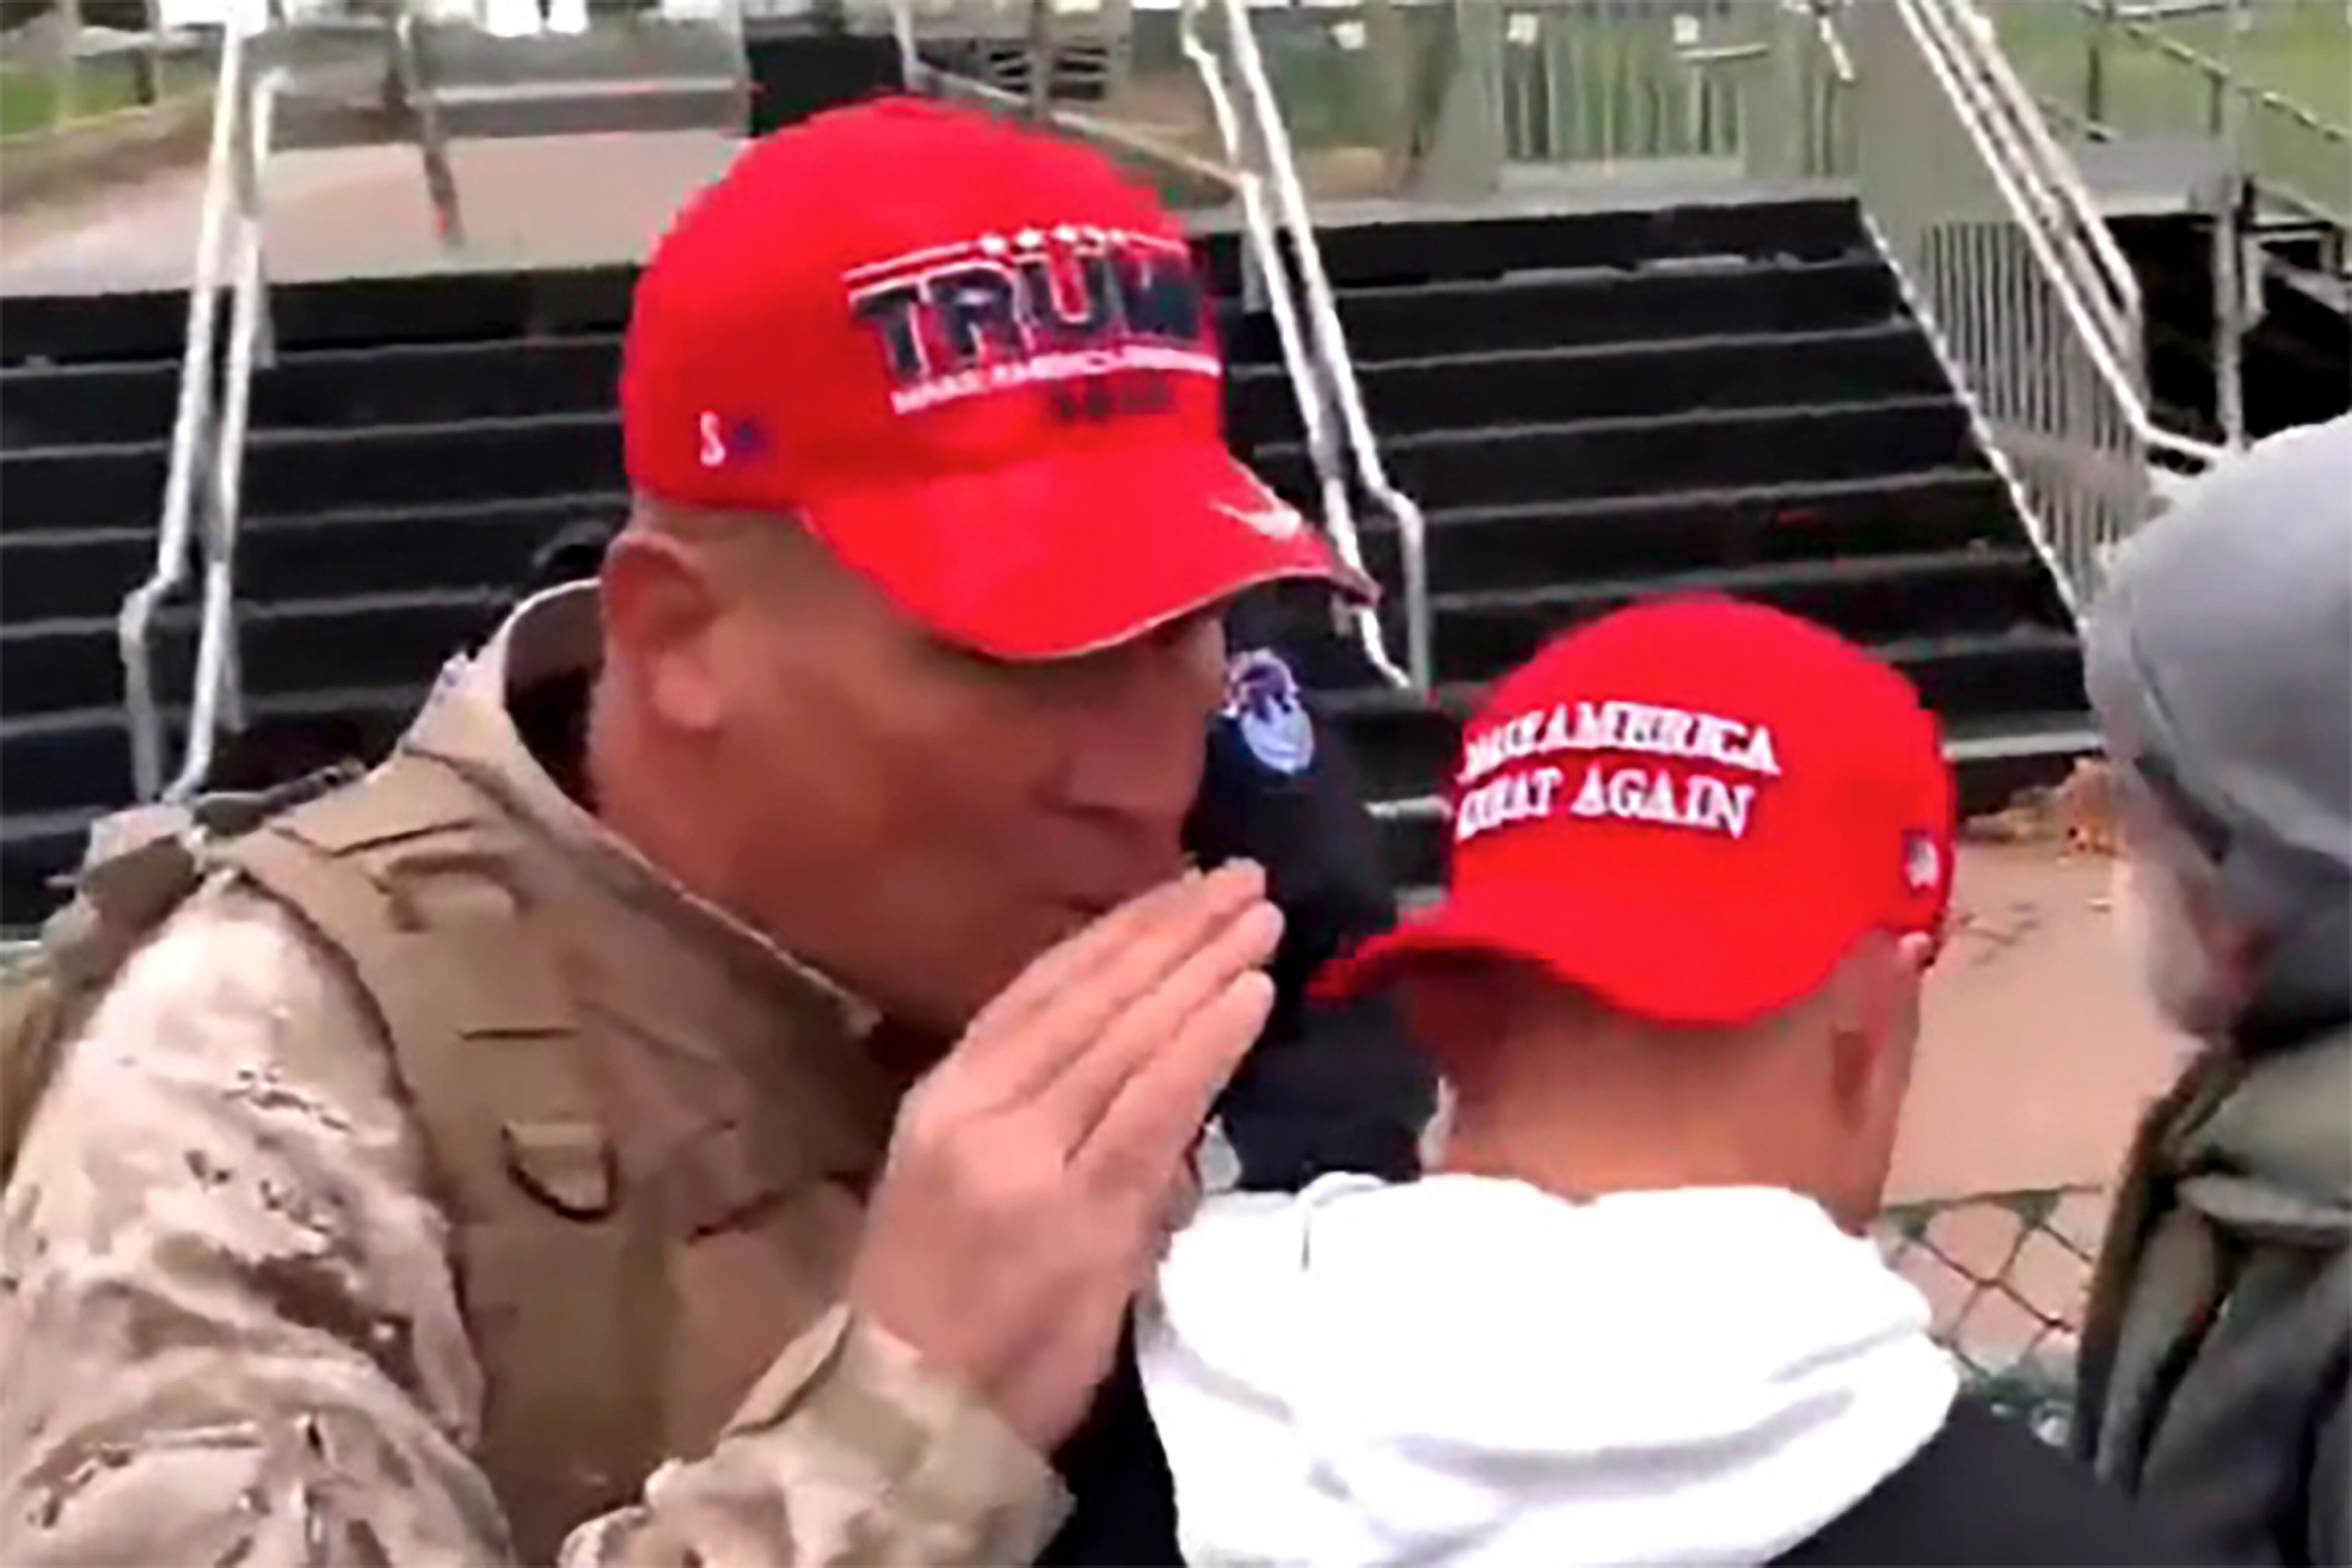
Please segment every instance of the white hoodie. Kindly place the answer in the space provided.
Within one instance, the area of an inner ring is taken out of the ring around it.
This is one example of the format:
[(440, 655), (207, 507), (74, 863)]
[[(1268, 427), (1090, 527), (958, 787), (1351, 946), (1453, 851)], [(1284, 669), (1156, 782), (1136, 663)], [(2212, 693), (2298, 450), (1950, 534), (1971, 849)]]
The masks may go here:
[(1928, 1339), (1925, 1300), (1811, 1201), (1774, 1188), (1685, 1189), (1569, 1202), (1518, 1182), (1444, 1175), (1399, 1185), (1335, 1175), (1300, 1194), (1213, 1197), (1174, 1240), (1139, 1335), (1143, 1384), (1173, 1473), (1181, 1543), (1187, 1563), (1407, 1564), (1730, 1563), (1766, 1562), (1819, 1531), (1914, 1455), (1942, 1425), (1958, 1384), (1952, 1361)]

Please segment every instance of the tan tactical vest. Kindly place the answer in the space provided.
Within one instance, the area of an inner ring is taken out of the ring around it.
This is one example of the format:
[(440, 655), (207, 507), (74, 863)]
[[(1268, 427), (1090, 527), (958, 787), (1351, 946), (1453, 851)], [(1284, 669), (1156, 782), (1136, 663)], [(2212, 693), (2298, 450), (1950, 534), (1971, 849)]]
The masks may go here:
[(704, 1452), (761, 1373), (835, 1298), (859, 1231), (862, 1195), (886, 1145), (895, 1094), (859, 1046), (857, 1008), (721, 917), (693, 903), (571, 807), (524, 753), (499, 701), (500, 660), (489, 658), (436, 697), (390, 761), (373, 773), (268, 815), (267, 803), (199, 852), (168, 833), (95, 868), (47, 944), (46, 973), (12, 987), (1, 1050), (20, 1113), (124, 956), (215, 868), (231, 867), (299, 914), (373, 1003), (415, 1110), (452, 1230), (460, 1300), (486, 1384), (479, 1460), (505, 1508), (523, 1562), (551, 1561), (571, 1526), (630, 1500), (665, 1457)]

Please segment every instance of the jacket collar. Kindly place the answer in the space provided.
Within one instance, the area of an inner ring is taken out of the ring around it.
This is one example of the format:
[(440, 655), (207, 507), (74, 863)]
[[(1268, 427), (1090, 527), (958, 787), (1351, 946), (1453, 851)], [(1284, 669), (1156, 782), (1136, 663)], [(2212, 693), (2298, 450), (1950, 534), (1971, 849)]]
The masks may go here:
[(714, 904), (691, 893), (570, 797), (528, 748), (509, 710), (511, 698), (550, 680), (595, 672), (601, 657), (598, 604), (592, 584), (553, 589), (525, 602), (477, 656), (452, 662), (402, 745), (451, 767), (505, 811), (545, 853), (533, 855), (554, 895), (547, 900), (580, 1005), (597, 1016), (595, 1034), (618, 1042), (606, 1067), (630, 1105), (623, 1160), (676, 1189), (685, 1227), (702, 1229), (761, 1197), (815, 1178), (865, 1178), (880, 1165), (898, 1089), (865, 1047), (880, 1022), (877, 1010)]

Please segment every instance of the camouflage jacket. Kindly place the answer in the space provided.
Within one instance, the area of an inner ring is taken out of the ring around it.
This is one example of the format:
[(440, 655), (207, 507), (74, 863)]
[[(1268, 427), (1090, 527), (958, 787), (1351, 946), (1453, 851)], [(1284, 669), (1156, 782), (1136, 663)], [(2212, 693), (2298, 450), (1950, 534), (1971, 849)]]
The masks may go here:
[[(257, 1568), (329, 1563), (498, 1563), (532, 1554), (484, 1449), (505, 1356), (528, 1352), (495, 1332), (499, 1291), (561, 1291), (562, 1281), (468, 1277), (454, 1217), (432, 1178), (431, 1139), (372, 999), (305, 919), (229, 874), (190, 900), (131, 961), (64, 1058), (33, 1118), (0, 1214), (0, 1563), (186, 1562)], [(528, 756), (505, 712), (510, 684), (593, 658), (593, 601), (572, 593), (536, 603), (429, 703), (415, 730), (499, 809), (558, 889), (578, 1014), (596, 1021), (596, 1079), (612, 1118), (621, 1184), (656, 1197), (657, 1331), (614, 1336), (571, 1371), (583, 1419), (610, 1417), (596, 1391), (628, 1386), (645, 1396), (622, 1411), (647, 1462), (614, 1483), (609, 1509), (562, 1521), (541, 1552), (570, 1564), (1015, 1562), (1035, 1555), (1066, 1503), (1051, 1466), (901, 1342), (835, 1304), (859, 1223), (858, 1174), (879, 1167), (894, 1098), (858, 1064), (863, 1009), (655, 873), (570, 803)], [(541, 1300), (517, 1320), (563, 1328), (570, 1310)]]

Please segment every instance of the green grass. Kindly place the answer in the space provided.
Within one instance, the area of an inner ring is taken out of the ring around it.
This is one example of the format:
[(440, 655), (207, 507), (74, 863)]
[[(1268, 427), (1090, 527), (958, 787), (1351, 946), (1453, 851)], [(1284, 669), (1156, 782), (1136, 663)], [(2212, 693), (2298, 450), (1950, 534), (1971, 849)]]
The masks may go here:
[[(2235, 63), (2247, 80), (2281, 95), (2336, 126), (2352, 125), (2352, 26), (2342, 0), (2247, 0), (2243, 12), (2250, 25), (2236, 39)], [(2109, 30), (2105, 54), (2106, 118), (2122, 132), (2179, 132), (2204, 129), (2210, 95), (2203, 74), (2118, 27)], [(2095, 23), (2072, 0), (1986, 0), (2004, 44), (2020, 70), (2036, 88), (2074, 109), (2083, 107), (2089, 39)], [(2149, 24), (2156, 31), (2220, 62), (2231, 63), (2231, 41), (2225, 16), (2216, 14), (2170, 18)]]
[[(2352, 21), (2342, 0), (2246, 0), (2246, 26), (2233, 39), (2226, 15), (2174, 17), (2137, 28), (2102, 25), (2072, 0), (1991, 0), (1992, 14), (2011, 58), (2034, 92), (2075, 115), (2086, 112), (2092, 46), (2098, 39), (2104, 93), (2094, 118), (2126, 137), (2213, 134), (2221, 123), (2214, 75), (2161, 44), (2168, 39), (2236, 71), (2248, 83), (2268, 89), (2335, 127), (2352, 126)], [(2246, 163), (2264, 182), (2338, 214), (2352, 215), (2352, 145), (2259, 104), (2249, 104), (2245, 127)]]
[[(53, 69), (20, 62), (0, 64), (0, 135), (16, 135), (49, 129), (58, 122), (62, 105), (58, 77)], [(73, 111), (78, 119), (130, 109), (138, 103), (134, 62), (125, 56), (109, 56), (79, 61), (76, 72)], [(162, 61), (160, 93), (167, 99), (204, 89), (214, 79), (214, 66), (201, 58), (180, 55)]]

